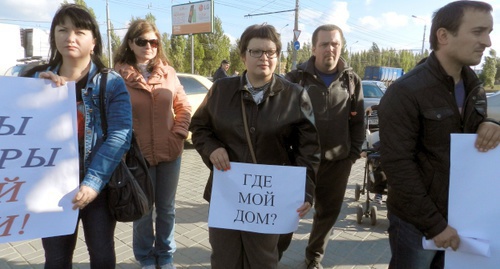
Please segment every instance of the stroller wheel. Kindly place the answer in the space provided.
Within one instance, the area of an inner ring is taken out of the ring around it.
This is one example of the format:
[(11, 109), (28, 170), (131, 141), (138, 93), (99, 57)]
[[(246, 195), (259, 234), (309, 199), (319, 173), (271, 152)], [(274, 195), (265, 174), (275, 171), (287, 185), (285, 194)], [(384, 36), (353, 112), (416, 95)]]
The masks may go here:
[(372, 206), (370, 209), (370, 214), (371, 224), (372, 226), (376, 225), (377, 221), (377, 208), (376, 206)]
[(357, 223), (360, 224), (362, 223), (363, 213), (363, 207), (362, 205), (358, 205), (357, 209), (356, 210), (357, 219)]
[(361, 191), (361, 185), (357, 183), (356, 182), (355, 191), (355, 201), (358, 201), (360, 197)]

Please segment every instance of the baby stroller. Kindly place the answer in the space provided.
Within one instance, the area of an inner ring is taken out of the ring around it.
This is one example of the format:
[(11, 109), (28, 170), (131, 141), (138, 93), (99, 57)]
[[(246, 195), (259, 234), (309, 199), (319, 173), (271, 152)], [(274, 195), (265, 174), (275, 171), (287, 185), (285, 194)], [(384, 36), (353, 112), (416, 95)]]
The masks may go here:
[[(355, 191), (355, 199), (357, 202), (360, 198), (361, 194), (366, 194), (365, 208), (362, 204), (358, 205), (356, 212), (358, 225), (362, 223), (363, 217), (369, 217), (371, 221), (371, 225), (376, 225), (377, 221), (377, 206), (370, 206), (371, 199), (370, 198), (370, 193), (375, 193), (375, 200), (380, 204), (382, 204), (382, 195), (387, 195), (387, 179), (383, 171), (381, 166), (379, 149), (380, 147), (378, 132), (370, 133), (367, 129), (366, 142), (366, 146), (363, 151), (366, 156), (365, 167), (364, 172), (363, 185), (356, 184)], [(368, 119), (368, 112), (367, 117)]]

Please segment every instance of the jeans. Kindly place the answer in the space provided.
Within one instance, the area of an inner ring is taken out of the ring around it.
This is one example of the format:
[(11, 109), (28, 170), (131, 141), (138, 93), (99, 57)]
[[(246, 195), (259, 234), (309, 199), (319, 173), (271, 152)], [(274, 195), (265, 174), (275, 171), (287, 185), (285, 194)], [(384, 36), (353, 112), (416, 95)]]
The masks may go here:
[(389, 268), (394, 269), (402, 268), (403, 269), (409, 268), (416, 269), (433, 269), (444, 268), (444, 251), (424, 250), (422, 246), (422, 241), (423, 233), (418, 230), (415, 226), (402, 220), (389, 212), (388, 216), (390, 223), (388, 231), (389, 233), (389, 240), (392, 256), (390, 261)]
[[(94, 269), (114, 269), (116, 265), (116, 259), (114, 245), (114, 231), (116, 226), (116, 222), (110, 213), (107, 202), (107, 191), (105, 188), (97, 197), (97, 198), (79, 212), (79, 217), (82, 221), (85, 239), (90, 257), (90, 267)], [(45, 253), (45, 269), (71, 269), (74, 250), (76, 245), (79, 230), (75, 227), (75, 233), (68, 235), (42, 238), (42, 243)]]
[(176, 244), (174, 238), (175, 214), (175, 198), (180, 172), (181, 156), (175, 160), (170, 162), (162, 162), (155, 166), (151, 166), (149, 169), (152, 179), (155, 192), (155, 203), (156, 217), (155, 222), (156, 234), (153, 230), (153, 210), (140, 219), (133, 222), (133, 250), (135, 258), (139, 261), (142, 266), (153, 265), (157, 265), (161, 266), (173, 262), (173, 254), (176, 249)]

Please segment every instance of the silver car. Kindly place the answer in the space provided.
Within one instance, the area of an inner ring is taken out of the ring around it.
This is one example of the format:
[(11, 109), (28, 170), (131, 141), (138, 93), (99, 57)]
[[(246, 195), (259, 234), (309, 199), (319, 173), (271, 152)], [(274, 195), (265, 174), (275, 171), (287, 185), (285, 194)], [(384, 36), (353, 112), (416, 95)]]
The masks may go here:
[(488, 110), (488, 117), (491, 118), (495, 119), (498, 121), (500, 121), (500, 92), (498, 92), (494, 94), (488, 96), (487, 100)]
[[(370, 107), (374, 106), (379, 104), (380, 100), (384, 94), (384, 92), (379, 85), (380, 82), (374, 81), (363, 80), (362, 83), (364, 99), (364, 105), (365, 111)], [(368, 118), (368, 127), (371, 132), (378, 130), (378, 115), (376, 110), (374, 110)]]

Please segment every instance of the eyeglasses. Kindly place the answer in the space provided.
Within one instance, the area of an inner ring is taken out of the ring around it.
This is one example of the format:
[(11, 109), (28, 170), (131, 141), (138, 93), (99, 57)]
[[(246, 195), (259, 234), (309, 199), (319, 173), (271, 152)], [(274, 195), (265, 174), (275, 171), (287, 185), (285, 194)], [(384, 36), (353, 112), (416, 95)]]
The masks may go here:
[(271, 50), (267, 51), (261, 50), (255, 50), (249, 49), (248, 51), (251, 57), (258, 58), (259, 58), (265, 53), (268, 58), (275, 58), (277, 57), (276, 52), (277, 54), (276, 50)]
[(147, 40), (147, 39), (136, 38), (135, 40), (134, 38), (134, 42), (137, 46), (142, 47), (146, 46), (147, 44), (148, 42), (152, 48), (157, 48), (159, 44), (158, 40), (156, 39), (151, 39)]

